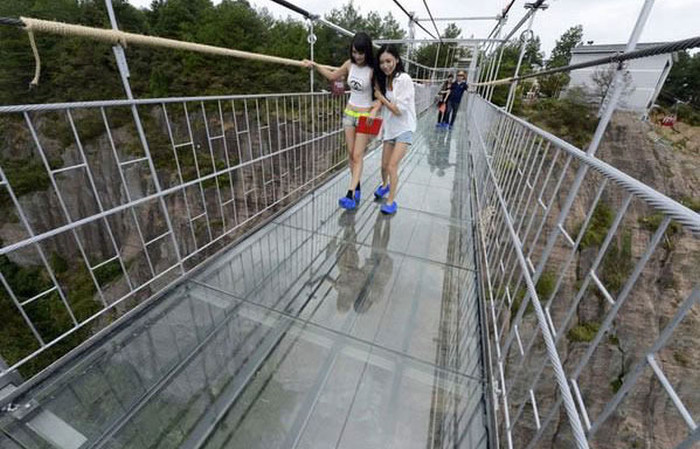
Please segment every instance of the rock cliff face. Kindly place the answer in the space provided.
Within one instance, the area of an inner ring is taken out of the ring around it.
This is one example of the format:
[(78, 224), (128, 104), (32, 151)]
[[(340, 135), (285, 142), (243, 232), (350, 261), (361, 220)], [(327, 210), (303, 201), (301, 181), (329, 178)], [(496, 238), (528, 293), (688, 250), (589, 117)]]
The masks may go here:
[[(662, 215), (635, 197), (595, 272), (620, 308), (609, 331), (605, 334), (577, 379), (591, 424), (601, 417), (606, 407), (633, 376), (638, 363), (644, 363), (638, 379), (610, 416), (595, 433), (591, 447), (599, 448), (672, 448), (689, 435), (688, 427), (672, 400), (645, 360), (654, 343), (698, 284), (700, 272), (700, 239), (672, 221), (636, 281), (625, 295), (626, 283), (649, 247), (652, 237), (662, 222)], [(574, 252), (549, 309), (558, 337), (558, 346), (568, 378), (573, 378), (577, 367), (590, 348), (599, 329), (614, 306), (591, 281), (586, 281), (615, 217), (627, 197), (626, 191), (610, 182), (602, 192), (601, 199), (584, 234), (581, 247)], [(700, 206), (700, 148), (689, 145), (683, 147), (666, 145), (656, 137), (650, 124), (641, 122), (633, 115), (618, 113), (610, 125), (598, 154), (600, 159), (696, 211)], [(695, 422), (700, 418), (700, 306), (695, 304), (654, 357)], [(546, 359), (542, 338), (537, 336), (530, 358), (523, 362), (515, 343), (508, 354), (507, 383), (514, 382), (510, 418), (516, 415), (521, 404), (525, 403), (519, 429), (515, 429), (515, 441), (528, 442), (537, 432), (527, 389)], [(575, 238), (604, 178), (596, 173), (588, 173), (564, 228)], [(560, 236), (537, 287), (543, 305), (550, 296), (572, 249)], [(573, 443), (564, 408), (558, 408), (546, 428), (540, 447), (572, 447)], [(534, 392), (537, 400), (542, 423), (558, 397), (552, 370), (546, 366), (541, 384)], [(578, 167), (575, 162), (566, 174), (561, 193), (555, 199), (555, 210), (545, 226), (551, 230)], [(537, 332), (535, 314), (527, 310), (519, 330), (524, 344)], [(541, 238), (533, 254), (533, 262), (537, 265), (545, 238)], [(515, 306), (505, 321), (506, 329), (515, 315)], [(577, 296), (582, 285), (588, 286)], [(522, 363), (522, 372), (516, 369)]]
[[(684, 301), (698, 285), (700, 270), (700, 239), (677, 223), (672, 222), (632, 291), (614, 324), (616, 340), (611, 343), (611, 363), (602, 365), (590, 376), (591, 392), (595, 391), (594, 385), (610, 379), (619, 371), (620, 380), (624, 381), (633, 364), (642, 359)], [(700, 146), (683, 148), (655, 142), (650, 133), (652, 126), (631, 115), (618, 114), (607, 135), (599, 157), (628, 174), (696, 211), (700, 211)], [(601, 430), (598, 447), (621, 447), (660, 448), (673, 447), (685, 439), (689, 429), (651, 369), (646, 367), (637, 385), (623, 402), (621, 408)], [(700, 418), (700, 306), (696, 303), (670, 337), (669, 342), (654, 356), (695, 422)], [(659, 220), (657, 212), (634, 204), (627, 220), (631, 235), (632, 259), (635, 263), (646, 248)], [(592, 395), (596, 408), (602, 408), (601, 400), (609, 395)], [(614, 383), (610, 385), (614, 390), (619, 383)]]
[[(135, 294), (91, 326), (88, 333), (94, 332), (179, 276), (176, 247), (187, 271), (311, 188), (312, 171), (331, 173), (344, 154), (339, 134), (328, 134), (311, 145), (305, 143), (312, 135), (309, 106), (282, 112), (282, 103), (254, 100), (249, 103), (211, 101), (188, 104), (186, 110), (182, 104), (162, 105), (139, 106), (139, 112), (160, 188), (173, 190), (162, 201), (151, 200), (54, 236), (41, 242), (41, 249), (72, 305), (92, 303), (77, 320), (85, 319), (105, 304), (111, 304), (133, 290)], [(0, 117), (0, 164), (21, 205), (21, 215), (4, 188), (0, 188), (0, 245), (9, 245), (30, 237), (22, 221), (26, 219), (35, 235), (157, 193), (156, 185), (129, 108), (105, 108), (104, 118), (99, 108), (66, 111), (30, 113), (31, 127), (21, 114)], [(31, 246), (7, 254), (5, 266), (20, 274), (9, 280), (13, 290), (21, 290), (22, 276), (31, 272), (37, 285), (24, 287), (20, 302), (53, 285), (38, 251)], [(10, 365), (28, 354), (33, 345), (21, 348), (0, 347), (0, 353)], [(315, 135), (333, 131), (335, 116), (318, 113)], [(177, 187), (197, 178), (241, 164), (246, 166), (181, 189)], [(48, 175), (32, 129), (54, 174), (59, 196)], [(18, 314), (3, 288), (0, 300), (9, 313)], [(44, 303), (60, 299), (49, 296), (47, 301), (37, 300), (37, 308), (51, 315), (51, 307)], [(83, 254), (92, 266), (106, 263), (94, 272), (99, 291), (85, 264)], [(164, 205), (170, 218), (174, 234), (169, 234)], [(312, 163), (312, 150), (324, 153)], [(120, 253), (124, 264), (112, 259)], [(289, 151), (270, 156), (279, 150), (291, 147)], [(86, 161), (91, 177), (81, 164)], [(174, 155), (173, 144), (177, 147), (177, 161)], [(29, 329), (22, 330), (30, 340)]]

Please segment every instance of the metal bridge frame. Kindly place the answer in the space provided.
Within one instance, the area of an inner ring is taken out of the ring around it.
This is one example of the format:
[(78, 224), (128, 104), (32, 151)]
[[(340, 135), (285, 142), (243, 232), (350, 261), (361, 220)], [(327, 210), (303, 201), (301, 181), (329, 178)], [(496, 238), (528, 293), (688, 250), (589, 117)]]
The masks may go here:
[[(314, 92), (314, 73), (310, 73), (311, 93), (225, 96), (136, 100), (131, 93), (128, 65), (121, 45), (113, 47), (127, 100), (0, 107), (0, 113), (21, 113), (60, 203), (66, 225), (43, 232), (34, 231), (1, 167), (0, 187), (7, 190), (28, 237), (0, 249), (0, 255), (31, 249), (35, 250), (53, 285), (33, 298), (18, 298), (0, 272), (1, 281), (41, 348), (9, 368), (0, 365), (0, 379), (13, 375), (17, 368), (131, 296), (142, 292), (149, 297), (116, 322), (120, 323), (203, 266), (202, 261), (226, 250), (225, 239), (263, 216), (268, 217), (302, 191), (311, 189), (344, 163), (343, 151), (332, 153), (343, 129), (325, 113), (341, 107), (342, 98), (331, 100), (327, 94)], [(585, 152), (510, 114), (517, 86), (512, 84), (503, 110), (490, 103), (495, 86), (487, 84), (468, 94), (470, 152), (482, 297), (482, 327), (489, 333), (483, 344), (489, 394), (491, 447), (514, 447), (514, 433), (534, 430), (523, 418), (531, 412), (535, 431), (525, 447), (535, 447), (563, 407), (575, 446), (585, 449), (645, 372), (653, 373), (689, 430), (677, 447), (688, 448), (700, 440), (700, 429), (664, 371), (658, 355), (690, 310), (700, 302), (700, 286), (693, 287), (642, 359), (636, 362), (604, 409), (593, 415), (579, 381), (584, 371), (674, 219), (696, 237), (700, 234), (700, 215), (594, 157), (623, 90), (620, 65), (591, 142)], [(634, 200), (664, 216), (619, 293), (610, 291), (597, 271)], [(75, 316), (41, 244), (59, 236), (72, 236), (105, 308), (85, 320)], [(102, 204), (79, 133), (77, 110), (97, 111), (105, 127), (128, 201), (111, 209)], [(443, 43), (472, 44), (469, 82), (490, 82), (498, 78), (505, 44), (527, 23), (520, 37), (520, 52), (514, 76), (518, 75), (536, 12), (546, 6), (537, 0), (509, 33), (502, 37), (508, 15), (437, 20), (498, 20), (495, 28), (487, 39), (442, 39)], [(617, 190), (623, 200), (591, 266), (563, 316), (556, 316), (553, 305), (562, 299), (557, 295), (598, 205), (608, 190)], [(557, 346), (572, 324), (577, 308), (589, 287), (597, 290), (610, 307), (581, 361), (571, 370), (562, 362)], [(74, 165), (54, 169), (40, 141), (32, 113), (65, 113), (81, 159)], [(170, 188), (161, 184), (138, 106), (160, 107), (168, 130), (169, 147), (177, 163), (179, 180)], [(152, 278), (139, 286), (130, 276), (108, 219), (120, 213), (131, 214)], [(65, 307), (74, 326), (55, 340), (45, 341), (24, 310), (25, 306), (55, 293)], [(74, 170), (83, 170), (99, 211), (84, 218), (73, 217), (61, 193), (58, 177)], [(144, 155), (123, 161), (111, 132), (108, 110), (129, 108)], [(94, 264), (78, 236), (82, 226), (104, 225), (115, 254)], [(102, 266), (118, 262), (129, 288), (129, 294), (115, 301), (105, 296), (95, 274)], [(567, 260), (556, 274), (556, 286), (547, 299), (539, 297), (537, 287), (555, 250), (563, 244), (568, 250)], [(592, 201), (587, 205), (584, 222), (576, 235), (566, 226), (585, 180), (599, 181)], [(226, 161), (201, 174), (192, 121), (201, 119), (206, 138), (205, 152), (215, 162), (215, 149), (222, 143)], [(143, 163), (153, 182), (154, 193), (131, 197), (123, 169)], [(135, 208), (152, 204), (163, 214), (165, 227), (159, 235), (147, 236), (140, 227)], [(181, 194), (187, 215), (186, 231), (193, 247), (182, 246), (165, 200)], [(0, 405), (11, 405), (11, 400), (114, 328), (112, 324), (1, 401)], [(645, 0), (626, 48), (634, 50), (654, 2)], [(195, 180), (185, 180), (177, 156), (182, 149), (193, 152), (197, 172)], [(539, 365), (534, 377), (521, 382), (539, 342), (544, 343), (546, 362)], [(165, 271), (149, 258), (149, 247), (169, 248), (174, 258)], [(236, 137), (237, 163), (231, 163), (226, 142), (225, 115), (230, 115)], [(556, 402), (544, 409), (537, 389), (549, 380), (557, 383)], [(408, 60), (417, 78), (435, 78), (451, 68), (430, 67)], [(314, 59), (314, 20), (348, 36), (354, 34), (321, 18), (308, 20), (310, 60)], [(239, 196), (256, 204), (254, 216), (239, 217), (234, 203)], [(215, 183), (217, 212), (207, 209), (203, 183)], [(415, 39), (409, 24), (410, 40), (376, 40), (380, 43), (435, 43), (433, 39)], [(422, 90), (421, 110), (430, 106), (435, 85)], [(213, 112), (222, 125), (220, 130), (210, 129), (207, 116)], [(113, 30), (118, 28), (110, 0), (105, 0)], [(181, 109), (185, 122), (175, 123), (172, 109)], [(223, 233), (214, 229), (216, 213), (223, 222)], [(563, 205), (555, 205), (556, 195), (567, 191)], [(261, 147), (253, 154), (252, 134), (257, 136)], [(198, 242), (198, 219), (207, 243)], [(534, 322), (526, 317), (530, 304), (536, 313)], [(243, 190), (235, 189), (232, 177), (239, 177)], [(311, 164), (311, 176), (304, 175), (304, 164)], [(233, 203), (229, 224), (224, 210)], [(291, 178), (301, 179), (296, 188), (291, 190)], [(254, 167), (259, 166), (263, 179), (257, 180)], [(271, 148), (274, 133), (279, 148)], [(567, 176), (574, 180), (564, 191)], [(193, 103), (198, 112), (187, 112)], [(178, 140), (184, 129), (186, 138)]]

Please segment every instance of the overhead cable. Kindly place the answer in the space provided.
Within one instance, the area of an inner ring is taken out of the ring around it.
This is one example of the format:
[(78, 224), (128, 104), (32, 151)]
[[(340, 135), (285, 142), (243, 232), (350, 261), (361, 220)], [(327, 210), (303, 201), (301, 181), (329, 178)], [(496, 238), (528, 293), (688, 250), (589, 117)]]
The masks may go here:
[(21, 19), (4, 17), (0, 17), (0, 25), (11, 26), (19, 27), (23, 27), (25, 26), (24, 22)]
[(316, 15), (314, 15), (303, 9), (285, 0), (271, 0), (271, 1), (285, 7), (302, 15), (308, 19), (313, 20), (317, 19), (319, 17)]
[(409, 17), (409, 19), (434, 39), (438, 39), (414, 18), (413, 15), (408, 12), (398, 1), (399, 0), (393, 0), (396, 5)]
[(494, 85), (507, 84), (516, 81), (543, 76), (585, 68), (615, 63), (621, 64), (626, 61), (675, 52), (700, 47), (700, 35), (692, 38), (666, 43), (624, 53), (621, 52), (613, 55), (600, 58), (580, 63), (540, 71), (515, 77), (511, 77), (487, 82), (472, 84), (476, 86)]
[[(430, 10), (427, 3), (427, 0), (423, 0), (424, 5), (426, 9), (430, 19), (432, 22), (436, 32), (439, 40), (442, 41), (439, 30), (434, 19)], [(417, 19), (415, 22), (417, 23)]]

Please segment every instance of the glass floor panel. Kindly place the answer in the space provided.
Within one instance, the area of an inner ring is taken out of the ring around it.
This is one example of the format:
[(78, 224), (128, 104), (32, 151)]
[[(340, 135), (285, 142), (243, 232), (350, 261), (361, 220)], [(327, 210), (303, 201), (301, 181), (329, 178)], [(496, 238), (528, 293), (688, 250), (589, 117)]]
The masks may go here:
[(342, 212), (336, 204), (347, 188), (348, 174), (337, 176), (207, 266), (208, 267), (115, 331), (105, 340), (25, 395), (20, 412), (0, 416), (0, 448), (438, 448), (486, 448), (487, 440), (477, 287), (465, 140), (455, 133), (434, 129), (430, 113), (421, 120), (415, 143), (403, 161), (398, 195), (399, 211), (393, 218), (381, 215), (371, 193), (379, 182), (380, 151), (367, 156), (362, 183), (364, 197), (356, 211)]

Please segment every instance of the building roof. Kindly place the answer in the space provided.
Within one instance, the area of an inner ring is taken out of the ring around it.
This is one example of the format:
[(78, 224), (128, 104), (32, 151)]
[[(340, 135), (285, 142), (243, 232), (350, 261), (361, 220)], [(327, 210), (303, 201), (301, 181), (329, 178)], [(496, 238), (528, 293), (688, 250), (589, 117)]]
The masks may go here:
[[(572, 54), (595, 53), (609, 53), (624, 52), (627, 44), (597, 44), (595, 45), (581, 45), (574, 47), (571, 51)], [(665, 44), (667, 42), (652, 42), (648, 43), (638, 43), (635, 49), (637, 50)]]

